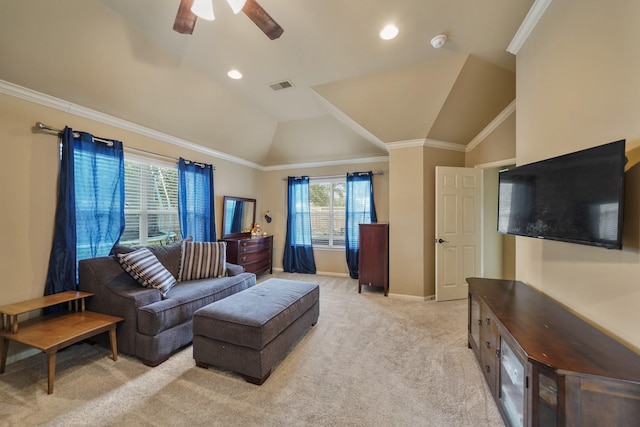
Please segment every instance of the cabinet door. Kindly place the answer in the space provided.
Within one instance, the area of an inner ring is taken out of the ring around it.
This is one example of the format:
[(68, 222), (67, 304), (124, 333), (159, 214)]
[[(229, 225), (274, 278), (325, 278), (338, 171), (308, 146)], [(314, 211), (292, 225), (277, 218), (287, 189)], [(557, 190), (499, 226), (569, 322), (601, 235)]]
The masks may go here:
[(500, 405), (503, 412), (511, 427), (524, 426), (525, 414), (526, 407), (525, 403), (526, 393), (526, 363), (524, 357), (520, 352), (515, 343), (507, 336), (503, 334), (500, 337), (500, 367), (498, 384)]
[(558, 403), (559, 399), (558, 376), (554, 371), (533, 363), (531, 372), (532, 384), (532, 407), (531, 405), (532, 424), (541, 427), (553, 427), (563, 424), (559, 421), (558, 414)]
[[(479, 299), (475, 294), (469, 293), (469, 346), (477, 352), (479, 348), (480, 336), (480, 326), (482, 322), (481, 317), (481, 310), (480, 312), (481, 303)], [(479, 354), (478, 355), (478, 359), (480, 359)]]

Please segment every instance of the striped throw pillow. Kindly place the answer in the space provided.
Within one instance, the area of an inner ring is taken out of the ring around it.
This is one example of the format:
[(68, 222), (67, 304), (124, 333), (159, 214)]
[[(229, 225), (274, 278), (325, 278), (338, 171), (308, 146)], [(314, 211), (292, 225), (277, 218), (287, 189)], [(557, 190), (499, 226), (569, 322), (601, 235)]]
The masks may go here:
[(175, 277), (167, 270), (153, 253), (148, 248), (141, 248), (131, 252), (117, 255), (118, 260), (124, 270), (128, 273), (144, 287), (152, 287), (158, 289), (165, 298), (170, 289), (177, 283)]
[(183, 241), (181, 258), (180, 271), (178, 277), (178, 281), (184, 281), (208, 278), (213, 277), (221, 277), (226, 275), (226, 242), (203, 242)]

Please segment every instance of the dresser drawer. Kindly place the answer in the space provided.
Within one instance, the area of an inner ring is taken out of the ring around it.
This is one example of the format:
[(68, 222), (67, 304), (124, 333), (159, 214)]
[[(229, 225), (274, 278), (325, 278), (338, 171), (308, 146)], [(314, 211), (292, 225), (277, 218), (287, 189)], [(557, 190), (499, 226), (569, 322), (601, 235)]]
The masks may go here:
[(256, 273), (267, 271), (272, 272), (272, 258), (273, 236), (267, 236), (263, 237), (234, 239), (224, 239), (227, 243), (227, 261), (231, 263), (243, 266), (246, 271)]
[(255, 240), (248, 239), (240, 241), (239, 246), (239, 253), (246, 253), (257, 252), (271, 247), (271, 242), (266, 239), (261, 239)]
[(238, 264), (243, 265), (264, 259), (271, 259), (271, 249), (264, 249), (256, 252), (250, 252), (242, 253), (239, 255)]
[(272, 269), (271, 268), (271, 260), (270, 258), (268, 259), (263, 259), (259, 261), (251, 263), (242, 266), (244, 267), (246, 272), (249, 272), (256, 273), (268, 270)]

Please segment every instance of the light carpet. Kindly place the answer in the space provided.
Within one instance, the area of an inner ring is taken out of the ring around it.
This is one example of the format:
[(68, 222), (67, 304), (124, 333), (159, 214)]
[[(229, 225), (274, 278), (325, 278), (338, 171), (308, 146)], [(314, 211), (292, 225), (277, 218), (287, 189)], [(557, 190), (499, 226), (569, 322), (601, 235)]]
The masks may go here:
[(54, 394), (47, 395), (46, 356), (41, 354), (8, 365), (0, 380), (0, 426), (161, 426), (170, 425), (253, 426), (504, 426), (473, 354), (467, 347), (467, 301), (435, 302), (386, 297), (381, 292), (368, 288), (358, 295), (356, 280), (334, 277), (279, 273), (263, 276), (261, 280), (273, 277), (314, 282), (320, 284), (320, 315), (318, 323), (295, 346), (261, 387), (251, 384), (235, 373), (214, 368), (204, 369), (195, 366), (190, 346), (173, 355), (161, 365), (151, 369), (134, 358), (121, 354), (114, 363), (107, 348), (86, 343), (77, 344), (58, 353)]

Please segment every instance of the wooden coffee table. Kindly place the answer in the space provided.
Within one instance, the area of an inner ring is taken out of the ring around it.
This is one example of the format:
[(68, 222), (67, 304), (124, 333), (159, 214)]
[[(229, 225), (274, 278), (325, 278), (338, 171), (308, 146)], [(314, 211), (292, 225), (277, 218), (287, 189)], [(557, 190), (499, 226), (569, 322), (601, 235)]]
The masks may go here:
[[(113, 361), (117, 360), (116, 324), (124, 319), (95, 312), (85, 311), (84, 299), (93, 295), (87, 292), (67, 291), (22, 302), (0, 306), (0, 335), (2, 339), (2, 344), (0, 358), (0, 375), (5, 371), (9, 342), (13, 341), (18, 342), (37, 348), (46, 353), (48, 365), (48, 394), (53, 393), (54, 383), (56, 354), (58, 350), (101, 333), (108, 332), (111, 346)], [(68, 311), (51, 315), (38, 317), (18, 323), (18, 316), (33, 311), (56, 305), (62, 303), (68, 303)]]

